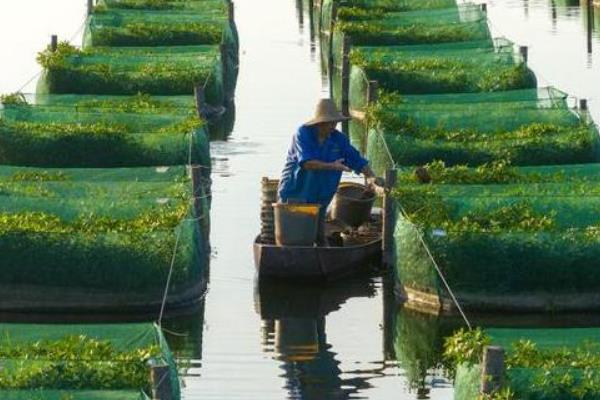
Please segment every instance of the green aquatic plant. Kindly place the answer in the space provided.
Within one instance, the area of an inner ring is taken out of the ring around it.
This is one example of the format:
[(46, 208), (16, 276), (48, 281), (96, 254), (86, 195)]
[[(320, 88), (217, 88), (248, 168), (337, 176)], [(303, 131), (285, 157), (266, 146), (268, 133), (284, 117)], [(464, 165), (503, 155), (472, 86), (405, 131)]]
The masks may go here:
[(2, 95), (0, 97), (0, 103), (4, 106), (9, 106), (14, 105), (23, 106), (28, 105), (28, 103), (25, 97), (22, 93), (18, 92), (15, 93)]
[[(76, 103), (75, 108), (77, 109), (94, 108), (94, 111), (102, 111), (110, 113), (115, 112), (138, 113), (163, 113), (181, 111), (181, 106), (172, 101), (164, 99), (159, 99), (148, 94), (138, 93), (137, 94), (120, 99), (113, 98), (109, 99), (94, 99), (84, 100)], [(195, 105), (191, 100), (188, 107), (183, 109), (195, 113)]]
[(5, 360), (3, 368), (0, 372), (0, 389), (7, 389), (92, 389), (141, 389), (148, 390), (150, 386), (148, 368), (148, 362), (152, 359), (161, 357), (160, 347), (153, 345), (129, 351), (116, 350), (111, 343), (84, 336), (68, 336), (59, 340), (43, 340), (31, 343), (0, 346), (0, 357)]
[(462, 41), (482, 39), (489, 36), (486, 30), (478, 29), (480, 25), (472, 24), (458, 24), (436, 25), (426, 24), (396, 25), (388, 23), (378, 23), (368, 19), (357, 21), (342, 21), (335, 24), (336, 31), (343, 33), (350, 36), (354, 45), (372, 45), (375, 43), (379, 45), (412, 45), (432, 43), (458, 42)]
[(127, 23), (121, 26), (110, 26), (100, 23), (96, 26), (92, 26), (92, 39), (95, 46), (117, 46), (121, 45), (134, 46), (169, 45), (214, 44), (218, 45), (222, 42), (224, 26), (224, 22), (206, 22), (199, 22), (161, 23), (145, 22), (135, 22)]

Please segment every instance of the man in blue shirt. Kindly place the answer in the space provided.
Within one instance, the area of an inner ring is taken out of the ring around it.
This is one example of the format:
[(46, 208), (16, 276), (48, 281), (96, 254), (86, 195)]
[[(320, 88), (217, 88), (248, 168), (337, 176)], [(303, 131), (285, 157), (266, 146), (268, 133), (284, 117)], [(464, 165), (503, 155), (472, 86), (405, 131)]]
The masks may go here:
[(334, 103), (329, 99), (323, 99), (318, 103), (315, 117), (300, 127), (292, 139), (278, 189), (279, 201), (286, 203), (316, 203), (322, 205), (320, 216), (317, 244), (326, 245), (324, 227), (326, 210), (337, 190), (343, 172), (353, 171), (358, 174), (362, 174), (372, 181), (376, 179), (368, 163), (350, 143), (347, 136), (335, 129), (338, 122), (350, 119), (337, 111)]

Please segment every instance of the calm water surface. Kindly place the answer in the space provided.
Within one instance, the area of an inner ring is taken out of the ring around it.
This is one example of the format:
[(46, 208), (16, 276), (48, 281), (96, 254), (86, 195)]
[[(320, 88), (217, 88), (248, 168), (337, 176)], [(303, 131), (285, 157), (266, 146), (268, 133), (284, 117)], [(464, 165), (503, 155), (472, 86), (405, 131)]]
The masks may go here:
[[(381, 277), (363, 278), (332, 287), (320, 288), (258, 284), (255, 280), (251, 244), (258, 231), (260, 177), (279, 175), (290, 136), (299, 124), (311, 116), (316, 99), (327, 95), (310, 29), (307, 5), (299, 0), (236, 0), (236, 19), (241, 38), (240, 73), (236, 99), (237, 117), (235, 130), (228, 141), (213, 143), (214, 172), (212, 220), (213, 256), (209, 289), (204, 303), (184, 316), (172, 316), (165, 324), (169, 341), (181, 360), (185, 399), (422, 399), (452, 399), (452, 388), (436, 368), (443, 338), (462, 324), (457, 319), (432, 317), (405, 310), (394, 304), (389, 282)], [(542, 84), (551, 84), (581, 98), (587, 98), (596, 120), (600, 119), (600, 8), (595, 12), (577, 1), (519, 0), (492, 0), (488, 7), (494, 33), (529, 46), (530, 62)], [(56, 0), (49, 4), (35, 0), (0, 3), (0, 92), (12, 92), (22, 87), (38, 70), (34, 60), (35, 53), (47, 43), (51, 33), (79, 42), (84, 0)], [(506, 321), (471, 315), (473, 319), (487, 325), (518, 325), (549, 324), (556, 326), (579, 324), (579, 317), (547, 321), (547, 317)], [(34, 90), (34, 81), (23, 90)]]

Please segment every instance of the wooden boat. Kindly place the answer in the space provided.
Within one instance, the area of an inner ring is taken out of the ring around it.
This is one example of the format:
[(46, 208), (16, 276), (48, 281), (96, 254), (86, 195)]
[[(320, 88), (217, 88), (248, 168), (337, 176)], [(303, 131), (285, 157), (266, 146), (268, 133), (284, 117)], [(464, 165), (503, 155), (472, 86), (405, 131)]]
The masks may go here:
[[(278, 246), (272, 243), (262, 243), (259, 234), (254, 243), (254, 260), (260, 278), (289, 279), (319, 281), (331, 281), (356, 274), (368, 272), (371, 266), (380, 263), (382, 251), (381, 218), (381, 213), (376, 211), (372, 215), (372, 220), (367, 227), (352, 233), (344, 241), (346, 245), (332, 245), (328, 247), (306, 246)], [(343, 228), (334, 221), (328, 221), (326, 230), (329, 237), (333, 233), (342, 232)]]

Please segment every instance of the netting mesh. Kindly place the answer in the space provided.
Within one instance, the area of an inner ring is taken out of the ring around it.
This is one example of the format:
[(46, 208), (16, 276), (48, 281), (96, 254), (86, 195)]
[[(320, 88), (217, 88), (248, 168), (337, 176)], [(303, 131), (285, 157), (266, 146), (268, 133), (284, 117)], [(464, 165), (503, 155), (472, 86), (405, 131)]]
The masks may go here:
[[(0, 283), (11, 296), (3, 300), (3, 307), (30, 297), (43, 304), (45, 296), (52, 296), (51, 292), (60, 288), (63, 293), (88, 294), (92, 300), (94, 294), (128, 295), (121, 300), (127, 305), (127, 297), (133, 302), (144, 300), (149, 307), (161, 302), (167, 276), (173, 261), (172, 294), (179, 295), (205, 282), (208, 261), (209, 203), (208, 194), (202, 185), (193, 188), (186, 167), (93, 170), (2, 167), (0, 171), (0, 218), (2, 222), (0, 259), (3, 267), (3, 274)], [(14, 289), (25, 286), (37, 289), (28, 291)], [(80, 299), (80, 305), (87, 302)]]
[[(502, 160), (517, 165), (540, 165), (585, 163), (594, 162), (600, 159), (600, 149), (597, 129), (586, 117), (569, 108), (566, 94), (551, 88), (534, 89), (476, 94), (469, 94), (385, 96), (369, 110), (369, 135), (377, 135), (372, 148), (367, 149), (367, 154), (375, 159), (375, 164), (379, 173), (383, 172), (382, 167), (389, 167), (390, 162), (381, 164), (379, 158), (390, 159), (392, 165), (422, 165), (439, 159), (449, 165), (465, 164), (476, 165)], [(366, 143), (367, 128), (365, 122), (352, 124), (351, 132), (354, 142)], [(385, 140), (386, 147), (379, 144), (379, 140)]]
[(208, 137), (204, 123), (197, 118), (193, 97), (189, 96), (167, 97), (155, 97), (139, 95), (133, 97), (69, 95), (38, 95), (28, 102), (24, 98), (17, 102), (4, 104), (0, 111), (0, 163), (13, 165), (59, 167), (109, 167), (132, 166), (173, 165), (190, 163), (204, 166), (207, 174), (210, 170), (210, 159)]
[[(515, 398), (527, 400), (544, 400), (556, 399), (560, 400), (593, 399), (600, 395), (596, 382), (599, 374), (596, 361), (600, 350), (597, 343), (600, 332), (597, 328), (563, 328), (559, 329), (485, 329), (485, 333), (490, 339), (492, 344), (502, 346), (506, 352), (507, 363), (512, 366), (506, 371), (505, 385), (513, 392)], [(455, 399), (461, 400), (474, 399), (478, 394), (481, 378), (481, 366), (464, 363), (457, 369)]]
[(223, 80), (223, 65), (219, 46), (122, 47), (96, 47), (83, 50), (77, 50), (63, 44), (54, 52), (48, 50), (39, 57), (45, 70), (38, 82), (37, 92), (43, 94), (51, 93), (56, 94), (75, 93), (73, 94), (122, 95), (144, 93), (156, 95), (192, 95), (196, 86), (204, 87), (208, 103), (215, 105), (225, 104), (225, 88)]
[[(536, 86), (535, 76), (526, 66), (511, 42), (497, 39), (495, 46), (489, 41), (478, 41), (433, 45), (366, 47), (354, 47), (351, 53), (352, 68), (363, 68), (368, 80), (377, 80), (380, 88), (391, 91), (397, 91), (403, 94), (422, 94), (501, 91), (514, 89), (531, 88)], [(364, 99), (364, 93), (350, 93), (350, 102), (356, 95)]]
[(66, 325), (0, 324), (0, 350), (3, 354), (3, 368), (1, 372), (0, 395), (5, 399), (52, 400), (75, 399), (109, 399), (120, 400), (147, 399), (151, 388), (149, 363), (165, 363), (169, 365), (174, 399), (180, 399), (177, 371), (171, 354), (160, 330), (153, 324)]
[(600, 218), (595, 211), (600, 204), (598, 181), (583, 180), (579, 182), (559, 181), (561, 175), (554, 175), (558, 182), (496, 185), (424, 185), (398, 189), (397, 199), (402, 211), (399, 215), (395, 235), (398, 278), (405, 286), (429, 293), (440, 293), (440, 281), (434, 265), (425, 248), (427, 247), (462, 304), (469, 304), (477, 294), (484, 298), (511, 295), (541, 295), (545, 293), (577, 294), (592, 293), (599, 284), (595, 259), (599, 256)]

